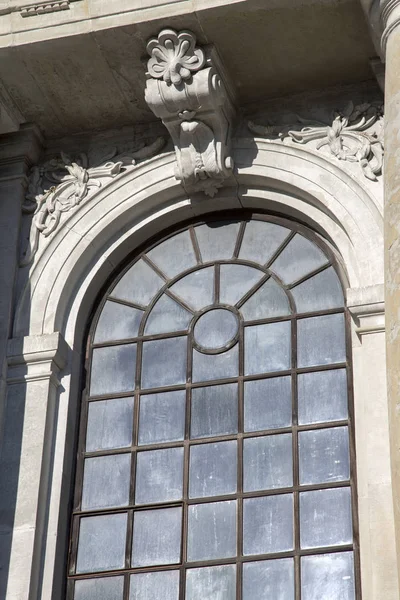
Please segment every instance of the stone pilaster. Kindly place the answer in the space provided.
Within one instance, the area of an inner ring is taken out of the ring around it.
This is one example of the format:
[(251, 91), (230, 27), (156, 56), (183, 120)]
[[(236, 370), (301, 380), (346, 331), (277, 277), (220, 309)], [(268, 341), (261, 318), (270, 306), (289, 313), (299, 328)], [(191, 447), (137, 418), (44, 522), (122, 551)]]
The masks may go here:
[(400, 573), (400, 0), (380, 0), (380, 11), (382, 31), (381, 45), (386, 64), (385, 85), (385, 164), (384, 179), (385, 201), (384, 213), (385, 265), (385, 294), (387, 370), (389, 421), (392, 477), (398, 568)]

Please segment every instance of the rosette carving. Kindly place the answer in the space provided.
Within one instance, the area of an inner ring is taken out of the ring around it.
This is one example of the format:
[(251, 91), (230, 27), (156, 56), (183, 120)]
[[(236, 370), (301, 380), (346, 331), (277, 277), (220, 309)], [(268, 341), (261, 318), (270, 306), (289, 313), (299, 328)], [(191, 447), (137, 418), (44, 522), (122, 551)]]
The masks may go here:
[(196, 46), (196, 38), (191, 32), (185, 31), (178, 33), (170, 29), (164, 29), (159, 35), (148, 42), (147, 49), (150, 55), (145, 96), (146, 102), (157, 117), (161, 118), (169, 132), (174, 144), (177, 162), (175, 175), (189, 194), (202, 191), (209, 196), (214, 196), (232, 172), (233, 164), (230, 152), (230, 140), (234, 110), (232, 102), (222, 77), (218, 56), (212, 48), (201, 49)]

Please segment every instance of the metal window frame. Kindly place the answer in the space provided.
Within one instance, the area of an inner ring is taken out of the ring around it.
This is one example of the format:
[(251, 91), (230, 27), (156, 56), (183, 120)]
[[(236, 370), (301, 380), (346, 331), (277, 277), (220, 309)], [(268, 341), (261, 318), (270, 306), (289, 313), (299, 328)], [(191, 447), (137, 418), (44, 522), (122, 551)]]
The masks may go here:
[[(77, 456), (75, 489), (71, 522), (67, 595), (67, 600), (73, 600), (74, 580), (120, 575), (124, 577), (123, 600), (129, 600), (129, 575), (133, 573), (180, 570), (179, 600), (185, 600), (184, 574), (187, 569), (205, 566), (236, 564), (236, 600), (242, 599), (242, 563), (290, 557), (294, 559), (295, 600), (301, 600), (301, 575), (300, 558), (304, 556), (350, 551), (354, 553), (355, 598), (361, 600), (361, 595), (355, 443), (354, 432), (354, 408), (352, 382), (350, 314), (346, 308), (296, 313), (290, 289), (332, 266), (335, 270), (344, 288), (346, 281), (345, 274), (333, 250), (319, 235), (300, 223), (269, 214), (245, 211), (214, 213), (209, 217), (190, 221), (172, 228), (142, 247), (141, 252), (134, 252), (118, 275), (113, 275), (98, 301), (87, 337), (86, 352), (86, 380), (82, 396), (80, 427)], [(236, 310), (271, 277), (284, 289), (288, 297), (292, 314), (282, 317), (240, 322), (239, 338), (239, 366), (238, 377), (192, 383), (193, 327), (188, 330), (156, 335), (143, 335), (148, 316), (158, 300), (165, 292), (193, 314), (193, 310), (167, 289), (182, 277), (199, 269), (214, 265), (214, 302), (223, 308), (219, 301), (220, 265), (233, 262), (263, 269), (265, 274), (236, 305)], [(304, 491), (338, 488), (350, 487), (352, 502), (353, 544), (305, 549), (300, 549), (299, 494)], [(243, 556), (243, 500), (249, 497), (253, 498), (292, 493), (294, 502), (294, 550), (287, 552), (248, 556)], [(237, 557), (187, 563), (185, 559), (187, 550), (188, 506), (233, 499), (237, 501)], [(132, 568), (130, 564), (133, 533), (133, 516), (136, 511), (171, 507), (182, 506), (181, 564)], [(301, 486), (299, 482), (298, 432), (331, 428), (348, 425), (350, 458), (350, 480)], [(75, 574), (79, 536), (79, 520), (85, 516), (113, 514), (127, 512), (128, 520), (125, 554), (125, 566), (122, 570)], [(243, 493), (243, 439), (274, 435), (292, 433), (293, 487)], [(136, 462), (135, 453), (142, 451), (183, 446), (184, 450), (183, 501), (140, 505), (134, 505), (134, 489)], [(191, 445), (237, 440), (238, 457), (237, 493), (196, 499), (188, 497), (189, 475), (189, 452)], [(344, 368), (347, 372), (348, 419), (302, 425), (297, 425), (297, 374)], [(84, 460), (89, 457), (131, 453), (130, 505), (113, 509), (81, 510), (80, 502), (82, 497)], [(293, 425), (289, 427), (244, 432), (244, 381), (291, 376)], [(190, 439), (191, 389), (238, 382), (238, 433)], [(345, 314), (346, 362), (302, 368), (297, 368), (297, 321), (302, 318), (322, 316), (330, 314)], [(185, 439), (180, 441), (138, 445), (140, 396), (160, 392), (186, 389)], [(89, 404), (94, 401), (125, 397), (134, 397), (133, 441), (130, 447), (89, 452), (85, 452), (85, 443)], [(252, 375), (244, 375), (244, 327), (282, 321), (291, 321), (291, 369)], [(143, 341), (169, 338), (187, 335), (187, 382), (179, 385), (139, 390)], [(90, 380), (92, 351), (97, 348), (119, 345), (137, 343), (135, 391), (90, 396), (88, 386)], [(319, 247), (327, 257), (327, 263), (289, 285), (285, 285), (268, 269), (297, 232)], [(263, 268), (252, 261), (237, 259), (247, 222), (254, 219), (262, 220), (289, 228), (291, 232)], [(93, 337), (103, 306), (107, 300), (146, 310), (137, 337), (94, 344)], [(143, 257), (166, 282), (147, 307), (108, 297), (111, 291), (130, 268)], [(198, 265), (169, 280), (145, 254), (170, 237), (189, 229)], [(212, 221), (240, 222), (233, 259), (202, 263), (194, 227)]]

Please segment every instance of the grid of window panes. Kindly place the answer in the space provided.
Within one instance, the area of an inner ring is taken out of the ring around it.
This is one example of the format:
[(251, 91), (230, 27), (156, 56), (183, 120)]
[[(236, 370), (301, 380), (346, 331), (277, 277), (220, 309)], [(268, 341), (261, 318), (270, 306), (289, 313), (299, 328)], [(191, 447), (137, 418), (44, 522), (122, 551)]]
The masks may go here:
[(188, 227), (154, 246), (129, 266), (105, 296), (92, 329), (87, 394), (84, 399), (73, 521), (68, 594), (72, 600), (251, 600), (255, 598), (282, 600), (355, 600), (357, 585), (353, 528), (355, 504), (352, 478), (345, 320), (342, 287), (333, 265), (316, 236), (287, 221), (256, 216), (246, 220), (212, 221)]

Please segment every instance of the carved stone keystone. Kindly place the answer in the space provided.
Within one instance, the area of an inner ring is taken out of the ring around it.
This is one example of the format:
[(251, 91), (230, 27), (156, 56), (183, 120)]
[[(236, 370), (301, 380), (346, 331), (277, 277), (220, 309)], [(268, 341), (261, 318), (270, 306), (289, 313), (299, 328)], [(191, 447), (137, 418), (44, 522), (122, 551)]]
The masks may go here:
[(177, 163), (175, 175), (188, 193), (203, 191), (210, 196), (214, 196), (223, 183), (232, 173), (233, 163), (230, 151), (230, 141), (235, 111), (226, 79), (223, 75), (221, 65), (215, 50), (211, 47), (202, 48), (196, 47), (196, 37), (190, 31), (182, 31), (178, 33), (171, 29), (165, 29), (155, 38), (150, 39), (147, 45), (149, 55), (147, 79), (145, 94), (146, 102), (155, 115), (161, 119), (171, 135), (175, 148)]

